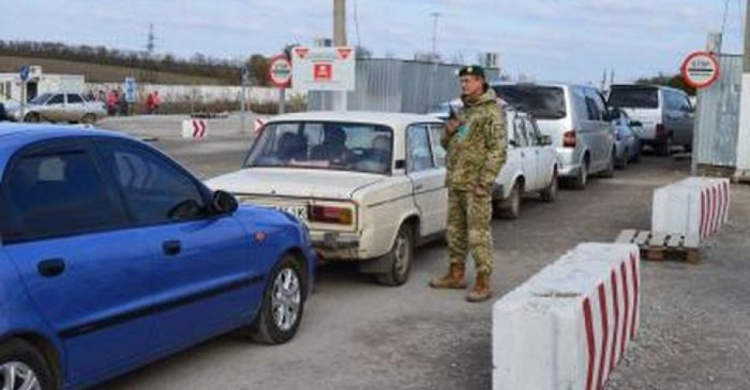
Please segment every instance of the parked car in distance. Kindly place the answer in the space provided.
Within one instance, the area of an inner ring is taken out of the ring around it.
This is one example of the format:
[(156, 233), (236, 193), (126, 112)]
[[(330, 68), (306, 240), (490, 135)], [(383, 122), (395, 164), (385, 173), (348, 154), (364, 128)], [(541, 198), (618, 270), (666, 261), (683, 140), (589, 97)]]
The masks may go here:
[(673, 145), (681, 145), (688, 151), (692, 150), (694, 118), (694, 108), (688, 95), (683, 91), (669, 87), (644, 85), (613, 85), (610, 90), (608, 100), (608, 106), (620, 108), (628, 114), (631, 119), (641, 122), (644, 130), (641, 136), (641, 143), (655, 148), (660, 155), (669, 155)]
[(51, 125), (1, 124), (0, 129), (0, 165), (2, 169), (0, 227), (0, 383), (3, 389), (68, 389), (89, 387), (165, 356), (238, 328), (250, 331), (260, 342), (280, 344), (291, 339), (298, 329), (312, 283), (316, 263), (306, 228), (288, 214), (263, 208), (238, 205), (232, 194), (211, 191), (180, 165), (152, 147), (118, 133)]
[(542, 134), (549, 136), (553, 145), (557, 148), (562, 164), (558, 174), (575, 188), (580, 189), (585, 188), (591, 174), (598, 174), (604, 177), (612, 177), (614, 169), (614, 132), (603, 96), (594, 87), (563, 84), (499, 83), (491, 85), (499, 97), (510, 105), (531, 114), (535, 119)]
[(106, 108), (103, 102), (89, 102), (81, 95), (77, 93), (45, 93), (31, 100), (24, 107), (23, 119), (20, 105), (14, 105), (12, 110), (8, 110), (8, 114), (11, 119), (15, 121), (21, 121), (34, 123), (43, 121), (52, 122), (60, 122), (93, 124), (106, 115)]
[[(519, 217), (522, 203), (522, 197), (527, 194), (539, 194), (544, 201), (554, 202), (557, 196), (558, 184), (558, 173), (562, 165), (556, 148), (552, 146), (550, 137), (541, 133), (533, 116), (506, 105), (503, 109), (505, 110), (507, 145), (507, 160), (496, 180), (493, 192), (493, 213), (500, 218), (515, 219)], [(450, 112), (448, 104), (456, 111), (463, 109), (460, 101), (453, 101), (441, 105), (431, 114), (443, 120), (447, 120)]]
[(627, 113), (617, 108), (613, 108), (610, 112), (610, 118), (612, 119), (615, 133), (615, 146), (616, 168), (625, 170), (630, 162), (639, 162), (641, 153), (640, 137), (639, 135), (642, 130), (642, 124), (629, 118)]

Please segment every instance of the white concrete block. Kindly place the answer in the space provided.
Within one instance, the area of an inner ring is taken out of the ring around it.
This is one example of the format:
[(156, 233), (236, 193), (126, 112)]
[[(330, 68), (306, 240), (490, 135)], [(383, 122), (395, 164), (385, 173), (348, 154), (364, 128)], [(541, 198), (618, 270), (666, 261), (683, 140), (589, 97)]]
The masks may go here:
[(692, 177), (681, 181), (655, 190), (653, 198), (652, 217), (652, 232), (662, 234), (683, 234), (691, 240), (701, 240), (709, 237), (714, 234), (728, 221), (730, 201), (730, 184), (729, 179)]
[(201, 119), (191, 119), (182, 121), (182, 138), (191, 139), (201, 139), (207, 136), (208, 132), (208, 121)]
[(566, 389), (599, 389), (627, 349), (628, 344), (637, 332), (639, 320), (640, 262), (638, 247), (627, 244), (582, 244), (495, 303), (493, 310), (493, 389)]

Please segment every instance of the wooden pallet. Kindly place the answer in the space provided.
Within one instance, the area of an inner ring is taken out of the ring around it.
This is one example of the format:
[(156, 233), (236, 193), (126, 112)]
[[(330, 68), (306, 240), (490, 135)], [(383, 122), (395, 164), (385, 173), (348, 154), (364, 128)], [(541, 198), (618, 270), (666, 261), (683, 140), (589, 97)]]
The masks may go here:
[(699, 241), (679, 234), (670, 235), (666, 234), (653, 233), (649, 231), (641, 231), (640, 230), (623, 230), (617, 238), (616, 243), (636, 244), (640, 249), (642, 258), (652, 261), (676, 260), (685, 261), (692, 264), (700, 262)]

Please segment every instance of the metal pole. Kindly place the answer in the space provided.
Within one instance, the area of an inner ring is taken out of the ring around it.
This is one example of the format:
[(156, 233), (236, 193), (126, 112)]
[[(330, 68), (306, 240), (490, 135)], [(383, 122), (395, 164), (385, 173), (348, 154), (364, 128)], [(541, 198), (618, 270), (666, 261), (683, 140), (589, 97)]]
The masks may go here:
[(27, 91), (27, 82), (22, 80), (21, 85), (21, 94), (20, 111), (20, 115), (19, 122), (24, 122), (25, 120), (25, 110)]
[(737, 142), (737, 170), (736, 175), (745, 178), (750, 177), (750, 0), (746, 0), (746, 13), (744, 43), (743, 69), (740, 110), (740, 125)]
[(433, 27), (432, 46), (432, 55), (434, 60), (436, 60), (437, 54), (437, 36), (438, 18), (440, 17), (440, 13), (436, 12), (434, 12), (430, 14), (434, 19)]
[(279, 97), (280, 95), (279, 104), (279, 114), (285, 114), (286, 112), (286, 88), (280, 88), (280, 92)]
[(240, 116), (240, 131), (243, 135), (246, 131), (246, 86), (243, 80), (241, 84), (240, 103), (240, 107), (241, 111)]
[[(346, 0), (334, 0), (333, 19), (333, 43), (335, 47), (347, 46), (346, 29)], [(347, 91), (342, 91), (340, 92), (333, 92), (333, 111), (347, 111)]]

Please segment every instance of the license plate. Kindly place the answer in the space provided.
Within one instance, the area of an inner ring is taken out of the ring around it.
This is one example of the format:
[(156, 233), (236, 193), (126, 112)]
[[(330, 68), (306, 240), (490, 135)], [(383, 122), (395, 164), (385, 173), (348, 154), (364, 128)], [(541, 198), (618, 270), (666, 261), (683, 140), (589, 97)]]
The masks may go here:
[(308, 210), (306, 206), (279, 206), (275, 205), (273, 206), (269, 206), (270, 208), (286, 212), (294, 216), (304, 222), (308, 221)]

